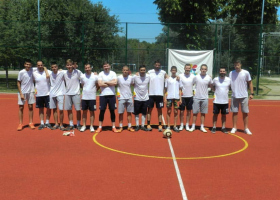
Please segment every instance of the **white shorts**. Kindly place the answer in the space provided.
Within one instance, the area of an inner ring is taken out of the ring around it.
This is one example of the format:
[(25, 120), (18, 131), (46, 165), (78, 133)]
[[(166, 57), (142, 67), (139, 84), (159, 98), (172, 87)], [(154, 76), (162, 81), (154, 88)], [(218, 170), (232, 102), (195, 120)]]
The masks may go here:
[(34, 104), (36, 102), (35, 97), (35, 96), (34, 92), (30, 92), (32, 93), (27, 93), (23, 94), (24, 98), (24, 100), (22, 100), (19, 93), (18, 94), (18, 105), (24, 105), (27, 100), (28, 104)]
[(208, 99), (198, 99), (194, 98), (193, 101), (193, 114), (198, 114), (199, 112), (203, 114), (207, 114), (208, 112)]
[(238, 112), (239, 108), (239, 105), (241, 105), (241, 111), (244, 113), (249, 113), (248, 98), (249, 97), (242, 98), (238, 98), (232, 97), (231, 100), (231, 106), (230, 108), (231, 112)]
[(119, 114), (124, 113), (126, 107), (127, 112), (132, 112), (130, 113), (134, 112), (134, 109), (133, 102), (132, 98), (128, 99), (120, 99), (118, 105), (118, 112)]
[(78, 95), (65, 95), (65, 100), (64, 109), (67, 110), (72, 110), (72, 106), (74, 103), (74, 106), (76, 111), (80, 111), (81, 109), (81, 101), (80, 94), (76, 94)]
[(62, 95), (54, 97), (50, 97), (50, 103), (49, 107), (50, 109), (54, 109), (58, 107), (59, 110), (63, 110), (64, 96)]

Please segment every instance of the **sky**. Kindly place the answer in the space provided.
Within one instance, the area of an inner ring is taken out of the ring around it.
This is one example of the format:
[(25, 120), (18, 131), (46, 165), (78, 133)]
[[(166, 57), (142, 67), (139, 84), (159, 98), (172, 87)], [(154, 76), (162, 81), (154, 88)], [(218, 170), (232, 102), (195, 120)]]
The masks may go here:
[[(118, 16), (119, 22), (128, 22), (128, 38), (135, 38), (141, 40), (139, 41), (155, 42), (155, 37), (159, 35), (162, 31), (162, 25), (158, 24), (150, 24), (153, 23), (160, 23), (157, 12), (157, 6), (152, 2), (155, 0), (91, 0), (92, 3), (96, 3), (101, 2), (104, 6), (110, 10), (110, 15), (114, 15)], [(125, 23), (120, 25), (125, 28)], [(143, 24), (145, 23), (151, 23), (149, 24)], [(122, 34), (125, 35), (125, 33)]]

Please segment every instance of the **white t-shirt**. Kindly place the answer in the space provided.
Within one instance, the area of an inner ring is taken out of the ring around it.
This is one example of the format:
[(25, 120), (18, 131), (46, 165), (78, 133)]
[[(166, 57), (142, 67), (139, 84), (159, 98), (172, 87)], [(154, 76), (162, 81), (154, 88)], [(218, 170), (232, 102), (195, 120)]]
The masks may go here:
[(194, 76), (191, 72), (189, 75), (187, 75), (184, 73), (179, 75), (180, 79), (180, 88), (182, 88), (182, 97), (192, 97), (193, 95), (193, 86), (194, 80), (195, 74)]
[(96, 84), (98, 81), (98, 76), (93, 73), (92, 73), (89, 75), (85, 73), (81, 77), (81, 82), (83, 85), (83, 90), (82, 99), (85, 100), (96, 100)]
[(154, 69), (150, 70), (149, 69), (148, 73), (150, 77), (149, 90), (149, 95), (154, 95), (163, 96), (163, 91), (164, 87), (165, 77), (166, 72), (165, 71), (160, 69), (159, 71), (155, 71)]
[[(109, 71), (109, 73), (105, 73), (103, 70), (102, 72), (100, 72), (98, 76), (98, 80), (100, 80), (104, 82), (108, 81), (112, 81), (113, 79), (117, 79), (116, 73), (112, 71)], [(100, 97), (101, 96), (115, 95), (115, 86), (110, 86), (106, 87), (100, 87), (101, 89)]]
[(178, 79), (177, 81), (177, 77), (169, 77), (169, 78), (165, 80), (165, 88), (167, 88), (167, 99), (180, 99), (179, 92), (180, 83)]
[(66, 88), (65, 95), (75, 95), (80, 94), (80, 79), (82, 74), (83, 73), (79, 70), (74, 69), (71, 74), (67, 69), (67, 71), (64, 75), (64, 79), (66, 84)]
[(240, 72), (236, 72), (236, 70), (231, 71), (229, 75), (229, 77), (231, 80), (232, 97), (239, 98), (243, 98), (248, 97), (248, 89), (247, 91), (248, 85), (247, 81), (251, 81), (251, 77), (249, 72), (246, 70), (242, 69)]
[[(50, 92), (50, 79), (46, 78), (46, 74), (45, 71), (39, 72), (41, 71), (36, 70), (34, 71), (33, 72), (33, 78), (35, 82), (35, 87), (37, 91), (36, 96), (39, 97), (44, 96), (48, 96)], [(49, 75), (52, 72), (48, 70)]]
[(132, 83), (133, 85), (133, 80), (132, 76), (123, 77), (123, 75), (120, 75), (117, 77), (118, 87), (117, 89), (119, 94), (117, 94), (121, 96), (120, 97), (119, 99), (128, 99), (132, 98), (131, 85)]
[(65, 94), (65, 89), (64, 74), (67, 73), (67, 70), (61, 70), (63, 71), (58, 71), (56, 74), (52, 72), (50, 74), (50, 81), (51, 85), (50, 90), (50, 97), (55, 97), (60, 96)]
[(134, 85), (134, 90), (135, 96), (134, 100), (141, 101), (145, 101), (149, 100), (149, 95), (148, 86), (150, 81), (150, 77), (147, 73), (144, 77), (134, 75), (133, 77)]
[(196, 90), (194, 98), (199, 99), (208, 99), (208, 87), (209, 87), (211, 83), (212, 85), (212, 80), (210, 76), (206, 74), (207, 75), (203, 76), (200, 74), (199, 74), (195, 76), (194, 80), (194, 84), (196, 84)]
[(215, 88), (215, 94), (214, 92), (215, 97), (213, 103), (220, 104), (227, 104), (229, 102), (228, 98), (228, 94), (230, 86), (230, 78), (226, 77), (223, 78), (217, 77), (213, 79), (213, 85)]
[(34, 87), (33, 76), (33, 72), (32, 68), (28, 71), (27, 71), (24, 69), (19, 72), (17, 80), (21, 82), (21, 88), (22, 94), (25, 94), (29, 93), (34, 92)]

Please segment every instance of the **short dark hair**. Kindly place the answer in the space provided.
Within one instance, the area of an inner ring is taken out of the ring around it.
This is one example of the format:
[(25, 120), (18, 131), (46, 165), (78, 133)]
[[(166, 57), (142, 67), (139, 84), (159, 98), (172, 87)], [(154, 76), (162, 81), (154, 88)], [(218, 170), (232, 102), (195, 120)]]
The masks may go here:
[(184, 67), (188, 66), (190, 66), (192, 65), (188, 63), (184, 65), (186, 66)]
[(33, 62), (29, 59), (25, 59), (24, 65), (26, 63), (31, 63)]
[(220, 67), (219, 70), (224, 69), (226, 70), (226, 67)]
[(126, 65), (125, 64), (122, 68), (122, 69), (127, 68), (129, 69), (130, 68)]
[(160, 60), (156, 60), (154, 63), (154, 64), (159, 63), (161, 63)]
[(177, 72), (177, 67), (176, 66), (172, 66), (170, 70), (171, 70), (175, 69)]
[(146, 70), (146, 65), (140, 65), (139, 70), (142, 68), (145, 68)]
[(104, 62), (103, 60), (103, 65), (107, 64), (111, 64), (106, 60)]
[(233, 63), (238, 63), (242, 65), (242, 64), (241, 60), (237, 60)]
[(52, 60), (51, 65), (57, 65), (57, 64), (54, 60), (53, 62)]
[(204, 66), (205, 66), (207, 70), (208, 68), (209, 67), (205, 64), (202, 64), (200, 68), (200, 69)]

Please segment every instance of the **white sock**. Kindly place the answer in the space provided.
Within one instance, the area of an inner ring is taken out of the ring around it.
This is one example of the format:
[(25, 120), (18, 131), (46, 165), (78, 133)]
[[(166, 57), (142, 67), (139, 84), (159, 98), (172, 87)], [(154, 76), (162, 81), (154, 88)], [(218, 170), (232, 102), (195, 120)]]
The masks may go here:
[(189, 127), (189, 125), (190, 124), (186, 123), (186, 126)]
[(135, 115), (135, 118), (136, 126), (139, 126), (139, 115)]
[(80, 124), (80, 121), (78, 119), (77, 121), (77, 126), (81, 125)]
[(216, 126), (213, 126), (213, 128), (216, 128)]
[(200, 127), (203, 128), (204, 128), (204, 125), (202, 123)]
[(102, 128), (102, 126), (99, 126), (99, 128)]
[(44, 125), (44, 121), (42, 120), (41, 119), (41, 124)]
[(192, 124), (192, 128), (195, 129), (195, 124)]
[(115, 126), (112, 126), (112, 128), (115, 128)]
[(46, 124), (49, 124), (49, 120), (46, 120)]
[(130, 128), (131, 127), (131, 123), (128, 123), (128, 127)]
[(122, 128), (123, 126), (122, 122), (121, 124), (120, 122), (119, 127)]
[(144, 126), (145, 124), (146, 119), (146, 115), (141, 114), (143, 115), (142, 116), (141, 125)]
[(180, 126), (183, 127), (183, 123), (182, 122)]
[(69, 122), (70, 126), (73, 126), (73, 120), (70, 120)]

